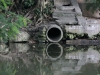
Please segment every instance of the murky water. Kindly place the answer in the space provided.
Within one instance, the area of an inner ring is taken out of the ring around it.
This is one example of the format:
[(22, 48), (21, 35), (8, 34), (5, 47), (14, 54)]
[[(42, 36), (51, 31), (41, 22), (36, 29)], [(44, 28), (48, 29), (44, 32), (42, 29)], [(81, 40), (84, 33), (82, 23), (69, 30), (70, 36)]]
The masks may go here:
[(19, 43), (11, 43), (9, 46), (9, 51), (5, 53), (4, 52), (0, 54), (0, 75), (100, 75), (100, 46), (81, 46), (70, 46), (57, 43), (52, 43), (48, 44), (42, 43), (38, 44), (30, 45), (26, 43), (23, 44)]

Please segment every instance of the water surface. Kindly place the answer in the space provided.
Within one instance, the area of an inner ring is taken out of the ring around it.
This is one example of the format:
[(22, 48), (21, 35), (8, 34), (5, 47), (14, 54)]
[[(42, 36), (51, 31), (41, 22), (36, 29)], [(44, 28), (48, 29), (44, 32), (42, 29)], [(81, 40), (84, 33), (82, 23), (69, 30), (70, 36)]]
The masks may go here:
[(100, 75), (100, 48), (99, 44), (98, 46), (70, 46), (57, 43), (52, 43), (48, 44), (42, 43), (38, 44), (30, 45), (27, 43), (11, 43), (9, 48), (9, 52), (5, 53), (1, 53), (0, 56), (0, 75)]

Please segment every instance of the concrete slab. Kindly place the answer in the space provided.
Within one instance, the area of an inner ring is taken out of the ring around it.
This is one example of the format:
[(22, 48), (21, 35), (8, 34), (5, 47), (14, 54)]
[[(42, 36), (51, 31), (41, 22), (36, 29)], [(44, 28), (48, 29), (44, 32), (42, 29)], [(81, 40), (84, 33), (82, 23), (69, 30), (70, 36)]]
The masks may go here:
[(66, 24), (71, 25), (72, 24), (76, 25), (78, 22), (75, 17), (60, 17), (62, 18), (57, 18), (59, 19), (55, 21), (61, 25), (68, 25)]
[(64, 27), (66, 32), (68, 32), (80, 34), (84, 33), (84, 29), (85, 30), (83, 26), (69, 26), (65, 25)]
[(75, 7), (75, 11), (76, 11), (78, 15), (82, 16), (82, 14), (81, 9), (80, 9), (77, 1), (75, 0), (71, 0), (71, 4)]
[(75, 7), (73, 6), (57, 6), (56, 8), (60, 10), (71, 11), (75, 9)]
[(54, 12), (53, 14), (53, 18), (57, 18), (64, 17), (75, 17), (75, 14), (73, 13), (64, 13), (60, 12), (62, 13), (58, 12)]
[(66, 31), (66, 32), (77, 33), (78, 34), (87, 33), (89, 37), (92, 37), (100, 32), (100, 24), (94, 24), (88, 25), (87, 23), (87, 25), (73, 26), (69, 26), (65, 25), (65, 27), (64, 27)]
[(63, 11), (55, 9), (54, 8), (53, 13), (57, 13), (66, 14), (76, 14), (76, 12), (70, 10), (68, 11), (63, 10), (65, 11)]
[(86, 21), (84, 17), (80, 16), (76, 16), (78, 21), (78, 24), (81, 25), (86, 25)]

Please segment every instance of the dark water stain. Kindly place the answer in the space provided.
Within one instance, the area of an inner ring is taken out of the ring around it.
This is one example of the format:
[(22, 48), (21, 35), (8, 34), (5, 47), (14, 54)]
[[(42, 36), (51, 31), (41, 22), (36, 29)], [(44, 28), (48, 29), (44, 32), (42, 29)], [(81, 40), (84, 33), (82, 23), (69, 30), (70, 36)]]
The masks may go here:
[(70, 45), (72, 46), (60, 44), (58, 43), (52, 43), (48, 44), (42, 43), (31, 45), (30, 45), (27, 43), (11, 43), (10, 46), (8, 54), (5, 54), (7, 55), (1, 53), (0, 56), (0, 75), (100, 75), (100, 48), (99, 44), (98, 46), (76, 46)]

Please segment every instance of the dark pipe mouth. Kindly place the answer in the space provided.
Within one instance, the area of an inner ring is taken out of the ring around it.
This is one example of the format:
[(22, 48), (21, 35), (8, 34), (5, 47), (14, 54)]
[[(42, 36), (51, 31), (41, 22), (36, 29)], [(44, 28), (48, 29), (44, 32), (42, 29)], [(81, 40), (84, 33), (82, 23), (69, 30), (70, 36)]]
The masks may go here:
[(61, 39), (62, 35), (61, 30), (57, 28), (53, 28), (49, 29), (49, 30), (47, 34), (48, 38), (53, 41), (57, 41)]
[(49, 44), (46, 50), (47, 55), (51, 60), (55, 60), (61, 57), (62, 53), (63, 53), (63, 49), (61, 45), (58, 43), (53, 43)]

